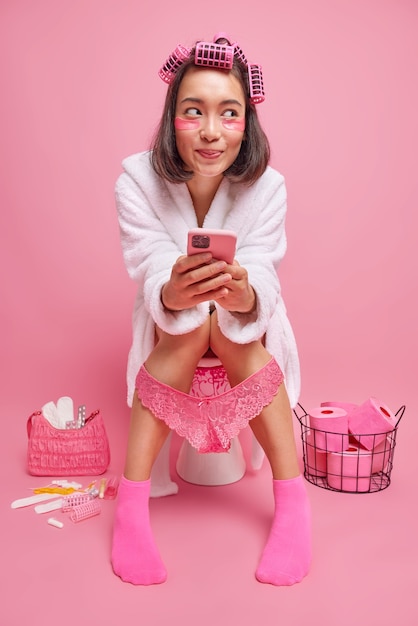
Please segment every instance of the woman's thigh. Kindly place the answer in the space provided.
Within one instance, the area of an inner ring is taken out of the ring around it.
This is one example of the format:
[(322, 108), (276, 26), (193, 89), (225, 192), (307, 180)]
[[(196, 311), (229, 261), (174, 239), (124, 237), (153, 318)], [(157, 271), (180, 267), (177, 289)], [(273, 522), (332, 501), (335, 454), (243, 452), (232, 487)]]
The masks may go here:
[(271, 355), (267, 351), (263, 344), (263, 338), (246, 344), (239, 344), (231, 341), (223, 335), (218, 325), (216, 311), (211, 315), (210, 340), (210, 347), (217, 356), (224, 366), (231, 384), (233, 386), (244, 380), (263, 367), (271, 359)]
[(187, 392), (190, 387), (196, 367), (202, 357), (209, 347), (210, 323), (209, 318), (202, 326), (192, 332), (181, 335), (171, 335), (156, 327), (156, 345), (144, 364), (149, 373), (162, 382)]

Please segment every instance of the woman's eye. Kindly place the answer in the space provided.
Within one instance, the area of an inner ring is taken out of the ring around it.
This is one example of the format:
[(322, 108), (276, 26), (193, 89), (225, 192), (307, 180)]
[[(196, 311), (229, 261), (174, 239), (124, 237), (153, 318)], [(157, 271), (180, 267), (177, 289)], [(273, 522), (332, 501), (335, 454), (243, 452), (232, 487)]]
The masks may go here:
[(188, 108), (185, 112), (186, 115), (197, 116), (201, 115), (201, 114), (200, 110), (194, 107), (190, 108)]
[(237, 117), (237, 112), (233, 110), (226, 110), (222, 115), (227, 118)]

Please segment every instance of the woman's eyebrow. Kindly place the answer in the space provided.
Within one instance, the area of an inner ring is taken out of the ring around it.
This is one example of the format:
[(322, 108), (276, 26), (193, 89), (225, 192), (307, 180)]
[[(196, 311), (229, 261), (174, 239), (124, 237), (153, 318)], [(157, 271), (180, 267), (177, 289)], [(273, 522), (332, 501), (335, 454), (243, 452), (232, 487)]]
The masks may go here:
[(226, 105), (235, 105), (241, 107), (244, 105), (239, 101), (235, 99), (227, 99), (223, 101), (219, 104)]
[(192, 97), (187, 97), (182, 100), (181, 100), (180, 104), (182, 104), (186, 102), (190, 102), (200, 104), (203, 102), (201, 99)]
[[(223, 106), (228, 105), (233, 105), (241, 107), (243, 107), (242, 103), (235, 99), (228, 99), (221, 101), (219, 104)], [(193, 97), (187, 97), (182, 100), (181, 100), (180, 104), (182, 104), (188, 102), (199, 104), (205, 103), (202, 99)]]

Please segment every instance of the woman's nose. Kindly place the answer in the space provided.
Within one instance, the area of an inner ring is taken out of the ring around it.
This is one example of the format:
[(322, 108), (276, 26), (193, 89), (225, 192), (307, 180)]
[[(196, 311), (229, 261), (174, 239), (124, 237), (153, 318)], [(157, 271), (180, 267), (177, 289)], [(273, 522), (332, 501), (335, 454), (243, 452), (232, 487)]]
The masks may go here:
[(203, 122), (202, 127), (200, 133), (201, 138), (207, 141), (214, 141), (220, 138), (221, 134), (220, 120), (212, 117), (207, 117)]

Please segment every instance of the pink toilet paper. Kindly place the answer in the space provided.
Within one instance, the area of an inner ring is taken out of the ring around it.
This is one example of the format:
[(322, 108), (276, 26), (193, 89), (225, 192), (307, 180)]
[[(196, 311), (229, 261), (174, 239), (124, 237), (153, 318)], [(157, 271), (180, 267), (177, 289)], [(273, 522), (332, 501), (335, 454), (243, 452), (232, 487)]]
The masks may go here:
[(306, 448), (305, 446), (306, 456), (305, 468), (309, 475), (326, 477), (327, 472), (327, 453), (317, 448), (316, 437), (318, 433), (315, 431), (310, 431), (307, 436), (306, 441)]
[(349, 414), (353, 409), (357, 408), (358, 405), (354, 403), (337, 401), (323, 401), (325, 402), (321, 402), (320, 406), (329, 407), (335, 407), (340, 408), (344, 410)]
[(369, 450), (386, 440), (386, 434), (394, 429), (396, 425), (396, 417), (388, 407), (373, 397), (372, 397), (351, 411), (348, 418), (349, 429), (353, 436), (361, 445)]
[(348, 421), (347, 412), (343, 409), (336, 407), (326, 407), (320, 406), (309, 411), (309, 423), (311, 428), (315, 430), (314, 434), (315, 438), (315, 447), (323, 451), (330, 452), (336, 452), (341, 451), (347, 448), (349, 444), (348, 427)]
[(386, 439), (382, 442), (372, 450), (372, 473), (374, 474), (386, 470), (389, 461), (391, 449), (391, 444), (388, 438), (384, 438)]
[(366, 492), (370, 490), (372, 469), (372, 453), (351, 444), (347, 451), (339, 452), (333, 452), (328, 454), (327, 465), (327, 481), (329, 486), (340, 491), (357, 492)]

